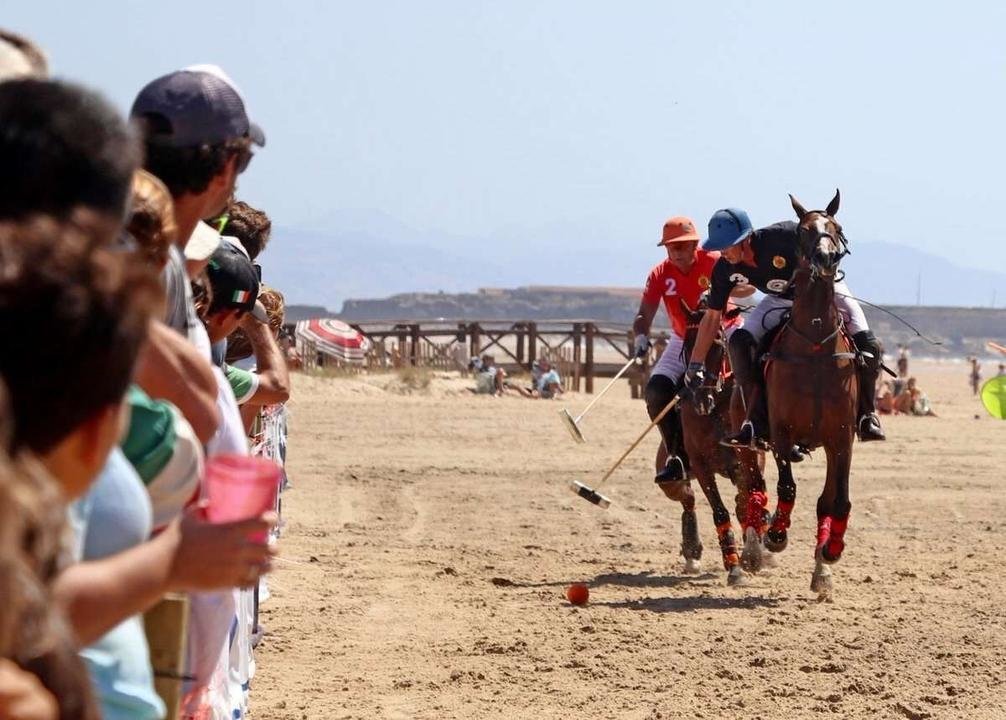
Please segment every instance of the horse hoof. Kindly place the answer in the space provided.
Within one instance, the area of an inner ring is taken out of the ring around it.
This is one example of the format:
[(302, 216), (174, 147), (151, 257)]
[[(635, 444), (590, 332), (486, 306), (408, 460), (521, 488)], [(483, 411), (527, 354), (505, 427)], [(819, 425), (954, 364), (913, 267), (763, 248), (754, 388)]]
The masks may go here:
[(687, 575), (696, 575), (701, 573), (701, 561), (693, 558), (688, 558), (685, 562), (682, 572)]
[(819, 562), (828, 565), (837, 563), (841, 558), (841, 551), (836, 555), (829, 554), (828, 549), (829, 545), (826, 543), (823, 545), (818, 547), (814, 558)]
[(741, 587), (748, 584), (749, 580), (739, 565), (735, 565), (729, 571), (727, 577), (727, 585), (731, 587)]
[(741, 562), (743, 569), (751, 573), (757, 573), (763, 568), (763, 562), (762, 545), (759, 537), (754, 528), (749, 527), (744, 530), (744, 544), (741, 556)]
[(819, 601), (830, 601), (832, 597), (833, 587), (832, 573), (830, 567), (819, 560), (816, 564), (811, 583), (811, 591), (817, 593)]
[(784, 531), (777, 532), (770, 529), (766, 534), (764, 540), (764, 545), (767, 550), (772, 553), (779, 553), (786, 549), (788, 542), (788, 533)]

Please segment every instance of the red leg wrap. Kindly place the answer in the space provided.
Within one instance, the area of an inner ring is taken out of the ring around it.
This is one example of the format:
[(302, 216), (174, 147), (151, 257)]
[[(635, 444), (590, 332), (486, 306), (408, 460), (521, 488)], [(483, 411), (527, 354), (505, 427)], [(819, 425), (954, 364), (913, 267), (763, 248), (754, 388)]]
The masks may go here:
[(816, 548), (818, 549), (822, 548), (828, 540), (831, 532), (832, 520), (831, 516), (819, 517), (818, 522), (817, 539)]
[(789, 528), (791, 515), (794, 505), (792, 502), (779, 501), (770, 530), (777, 532), (784, 532)]
[(730, 520), (717, 526), (716, 529), (723, 559), (725, 569), (729, 571), (733, 567), (739, 564), (739, 559), (737, 553), (736, 541), (732, 531), (732, 526)]
[(837, 560), (841, 555), (844, 549), (844, 535), (846, 531), (848, 522), (848, 516), (844, 518), (834, 518), (831, 523), (830, 534), (828, 540), (827, 551), (829, 557)]
[(760, 491), (750, 492), (748, 499), (746, 516), (742, 526), (742, 530), (751, 527), (755, 528), (762, 535), (762, 528), (764, 520), (764, 511), (768, 501), (766, 493)]

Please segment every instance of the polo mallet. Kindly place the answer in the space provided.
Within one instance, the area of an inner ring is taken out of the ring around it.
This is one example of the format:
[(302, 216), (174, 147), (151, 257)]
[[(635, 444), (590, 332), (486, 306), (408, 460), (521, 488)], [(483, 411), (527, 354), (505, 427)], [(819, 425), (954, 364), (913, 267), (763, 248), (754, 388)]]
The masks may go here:
[(579, 427), (579, 423), (590, 410), (633, 364), (641, 360), (636, 357), (632, 357), (625, 365), (614, 377), (593, 399), (575, 419), (565, 407), (559, 411), (560, 417), (574, 439), (578, 443), (585, 443), (585, 439)]
[(591, 488), (578, 481), (570, 481), (569, 488), (573, 493), (603, 509), (607, 509), (610, 505), (610, 499), (600, 494), (598, 490), (642, 441), (653, 428), (670, 412), (675, 408), (683, 396), (683, 391), (679, 391), (650, 423), (642, 433), (618, 459), (604, 475), (596, 485), (595, 488)]

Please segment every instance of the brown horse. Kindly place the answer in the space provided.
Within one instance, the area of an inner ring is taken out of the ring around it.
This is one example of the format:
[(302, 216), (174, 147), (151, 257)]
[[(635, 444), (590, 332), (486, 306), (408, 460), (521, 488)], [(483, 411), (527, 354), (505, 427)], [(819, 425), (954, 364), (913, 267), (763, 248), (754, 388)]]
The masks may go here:
[(809, 449), (823, 447), (827, 460), (826, 482), (817, 504), (818, 530), (811, 590), (828, 599), (833, 586), (829, 565), (840, 560), (844, 547), (844, 538), (850, 511), (849, 482), (859, 387), (856, 370), (859, 357), (843, 329), (835, 303), (834, 284), (841, 259), (848, 253), (842, 229), (835, 219), (840, 199), (838, 191), (824, 211), (807, 211), (793, 196), (790, 200), (799, 219), (798, 234), (800, 265), (793, 278), (795, 293), (790, 318), (772, 344), (765, 373), (773, 452), (779, 472), (778, 505), (766, 535), (766, 548), (778, 552), (785, 547), (796, 491), (788, 449), (798, 444)]
[[(716, 480), (717, 474), (730, 479), (737, 489), (735, 504), (738, 520), (745, 529), (749, 505), (748, 488), (749, 478), (761, 480), (756, 453), (750, 450), (740, 451), (721, 445), (719, 441), (725, 432), (732, 429), (730, 407), (734, 384), (733, 376), (727, 372), (722, 329), (706, 357), (706, 381), (681, 403), (681, 417), (685, 447), (691, 470), (711, 507), (729, 585), (741, 585), (746, 581), (742, 568), (755, 572), (761, 568), (760, 546), (756, 551), (757, 557), (753, 557), (750, 550), (739, 558), (730, 515), (721, 498)], [(691, 355), (704, 309), (693, 311), (682, 302), (682, 307), (688, 320), (683, 346), (686, 357)], [(723, 317), (728, 320), (738, 315), (740, 310), (730, 310)], [(757, 524), (760, 530), (763, 521), (760, 515)], [(751, 463), (752, 468), (745, 468), (744, 463)]]

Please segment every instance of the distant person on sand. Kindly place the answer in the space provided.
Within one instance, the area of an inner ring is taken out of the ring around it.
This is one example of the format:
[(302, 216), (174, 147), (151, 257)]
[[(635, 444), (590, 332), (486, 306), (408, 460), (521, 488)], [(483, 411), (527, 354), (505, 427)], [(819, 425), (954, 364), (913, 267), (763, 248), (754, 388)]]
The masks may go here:
[(969, 381), (972, 387), (973, 395), (978, 395), (980, 391), (982, 377), (981, 366), (977, 357), (969, 357), (970, 366)]
[(897, 362), (898, 372), (899, 377), (904, 378), (908, 376), (909, 364), (909, 351), (906, 345), (899, 344), (899, 354)]
[(999, 377), (1006, 376), (1006, 364), (1002, 363), (999, 363), (998, 368), (997, 377)]
[(885, 380), (880, 383), (876, 399), (876, 406), (879, 413), (884, 414), (890, 414), (894, 413), (895, 397), (890, 381)]
[(894, 403), (894, 409), (897, 414), (905, 414), (919, 416), (931, 416), (936, 417), (936, 413), (933, 410), (927, 396), (918, 388), (915, 377), (910, 377), (903, 392), (896, 397)]
[(541, 373), (536, 379), (532, 391), (532, 396), (544, 399), (549, 399), (559, 396), (564, 392), (560, 375), (553, 367), (548, 359), (542, 358), (538, 362)]
[(486, 354), (479, 358), (472, 358), (471, 367), (475, 374), (476, 386), (473, 391), (477, 394), (484, 394), (502, 396), (505, 392), (504, 382), (506, 375), (502, 368), (496, 367), (495, 358), (491, 355)]

